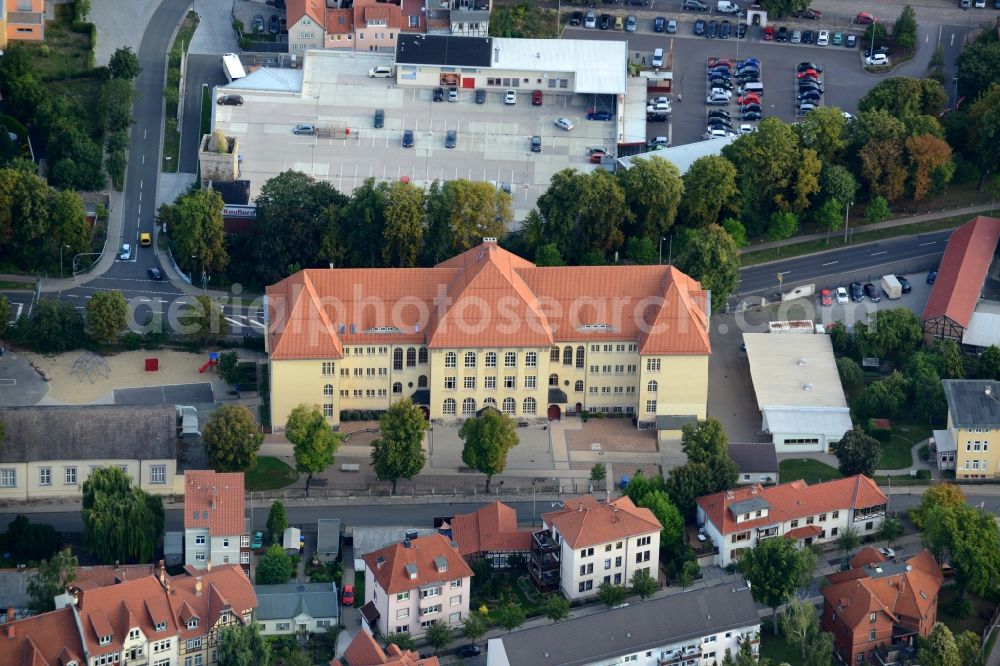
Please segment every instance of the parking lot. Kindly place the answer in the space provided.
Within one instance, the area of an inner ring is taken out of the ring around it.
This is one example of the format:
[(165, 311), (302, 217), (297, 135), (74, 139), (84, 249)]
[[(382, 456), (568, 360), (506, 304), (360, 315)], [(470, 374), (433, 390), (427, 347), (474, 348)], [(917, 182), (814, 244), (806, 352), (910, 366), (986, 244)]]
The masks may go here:
[[(464, 178), (510, 185), (515, 219), (523, 219), (556, 172), (568, 167), (591, 171), (588, 147), (615, 147), (616, 123), (585, 120), (590, 97), (545, 92), (541, 106), (531, 105), (531, 86), (518, 89), (516, 105), (504, 104), (502, 91), (490, 91), (484, 104), (475, 104), (475, 90), (459, 90), (457, 102), (432, 102), (432, 90), (398, 87), (390, 80), (368, 78), (372, 66), (392, 64), (388, 57), (375, 54), (327, 53), (312, 56), (302, 95), (240, 89), (238, 80), (232, 87), (245, 98), (242, 106), (215, 106), (216, 126), (240, 140), (240, 177), (252, 180), (252, 198), (267, 179), (291, 168), (330, 182), (340, 191), (349, 193), (369, 177), (381, 181), (408, 180), (420, 186), (438, 180)], [(291, 131), (298, 122), (318, 125), (318, 136), (298, 136)], [(457, 130), (457, 146), (452, 150), (444, 146), (447, 131)], [(384, 128), (374, 129), (373, 110), (384, 109)], [(553, 122), (563, 116), (576, 125), (569, 132), (556, 127)], [(404, 130), (414, 131), (414, 147), (402, 147)], [(530, 152), (531, 135), (541, 136), (541, 152)], [(233, 92), (226, 86), (217, 93)]]

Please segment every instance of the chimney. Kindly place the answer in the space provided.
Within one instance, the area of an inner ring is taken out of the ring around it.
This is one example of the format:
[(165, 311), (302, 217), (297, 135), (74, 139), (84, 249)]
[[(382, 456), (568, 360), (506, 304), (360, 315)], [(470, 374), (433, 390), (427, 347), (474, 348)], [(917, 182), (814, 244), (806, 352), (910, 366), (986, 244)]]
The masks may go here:
[(577, 510), (578, 512), (582, 512), (583, 511), (583, 507), (581, 502), (580, 504), (579, 502)]
[(208, 559), (206, 565), (206, 570), (210, 572), (211, 572), (212, 568), (212, 560), (210, 559)]
[(8, 638), (16, 638), (16, 628), (13, 623), (8, 623), (5, 628), (5, 631)]
[(195, 588), (196, 596), (200, 596), (202, 592), (202, 587), (201, 576), (197, 576), (199, 577), (196, 577)]
[(7, 608), (7, 622), (13, 622), (15, 619), (15, 607), (11, 606)]

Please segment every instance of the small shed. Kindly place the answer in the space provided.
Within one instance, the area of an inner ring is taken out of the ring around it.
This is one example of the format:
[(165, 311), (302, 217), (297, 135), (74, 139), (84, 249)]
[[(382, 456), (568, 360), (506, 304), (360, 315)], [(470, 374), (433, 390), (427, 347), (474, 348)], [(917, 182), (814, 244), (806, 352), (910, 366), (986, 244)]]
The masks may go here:
[(334, 562), (339, 556), (340, 549), (341, 521), (338, 519), (318, 519), (317, 524), (317, 539), (316, 558), (325, 563)]
[(291, 553), (298, 553), (301, 549), (302, 540), (301, 535), (301, 530), (296, 527), (288, 527), (283, 531), (282, 545), (283, 549)]

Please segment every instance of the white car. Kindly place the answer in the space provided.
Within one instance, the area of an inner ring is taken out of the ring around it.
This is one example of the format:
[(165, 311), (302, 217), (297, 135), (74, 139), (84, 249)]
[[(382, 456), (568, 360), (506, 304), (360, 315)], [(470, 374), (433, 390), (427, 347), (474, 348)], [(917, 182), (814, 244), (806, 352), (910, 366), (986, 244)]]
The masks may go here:
[(516, 105), (516, 91), (512, 90), (506, 90), (504, 97), (504, 104), (509, 105)]
[(836, 290), (836, 300), (838, 304), (846, 304), (850, 301), (846, 288), (842, 287), (838, 287)]
[(664, 96), (660, 96), (658, 97), (652, 98), (647, 101), (647, 105), (655, 105), (664, 104), (669, 105), (670, 101), (668, 97)]
[(125, 261), (131, 260), (132, 252), (130, 244), (122, 244), (119, 254), (119, 259)]
[(816, 44), (819, 46), (827, 46), (829, 43), (829, 30), (820, 30), (817, 37)]
[(879, 548), (879, 553), (888, 558), (894, 558), (896, 554), (895, 553), (894, 549), (887, 547)]
[(873, 66), (889, 66), (890, 62), (888, 56), (883, 53), (876, 53), (871, 56), (865, 58), (865, 65), (870, 67)]
[(721, 129), (710, 129), (706, 132), (705, 137), (706, 139), (725, 138), (736, 137), (738, 134)]
[(732, 97), (732, 92), (724, 88), (713, 88), (710, 92), (710, 96), (715, 97), (724, 97), (728, 99)]
[(659, 103), (651, 103), (647, 105), (646, 109), (647, 113), (670, 113), (672, 109), (669, 103)]
[(569, 119), (564, 117), (560, 117), (554, 121), (554, 125), (559, 128), (565, 131), (570, 131), (575, 127), (574, 123)]
[(756, 126), (747, 124), (742, 124), (739, 128), (739, 134), (750, 134), (756, 131)]
[(653, 68), (659, 68), (663, 66), (664, 50), (661, 48), (656, 48), (653, 53), (651, 64)]
[(375, 66), (369, 70), (369, 78), (392, 78), (393, 74), (392, 68), (387, 66)]
[(846, 121), (850, 121), (854, 120), (854, 115), (848, 112), (844, 111), (842, 112), (845, 120)]
[(584, 27), (588, 29), (596, 29), (597, 25), (597, 18), (594, 12), (591, 11), (587, 13), (584, 22)]

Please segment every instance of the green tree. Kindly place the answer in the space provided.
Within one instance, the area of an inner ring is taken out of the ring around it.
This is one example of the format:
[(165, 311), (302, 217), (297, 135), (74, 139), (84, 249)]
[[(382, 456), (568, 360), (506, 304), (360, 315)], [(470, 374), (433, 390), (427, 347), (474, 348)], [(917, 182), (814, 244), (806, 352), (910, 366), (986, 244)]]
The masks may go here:
[(789, 124), (774, 118), (766, 118), (757, 125), (757, 131), (740, 137), (722, 149), (722, 156), (733, 162), (737, 175), (736, 182), (742, 197), (743, 220), (752, 236), (760, 233), (757, 222), (769, 219), (773, 211), (788, 211), (790, 204), (789, 191), (794, 181), (802, 156), (798, 136)]
[(643, 159), (635, 160), (630, 168), (618, 172), (619, 179), (624, 190), (626, 203), (634, 216), (631, 225), (624, 230), (629, 237), (636, 236), (658, 241), (673, 225), (676, 218), (684, 187), (680, 172), (673, 163), (654, 155)]
[(806, 656), (810, 631), (814, 626), (818, 624), (815, 606), (808, 603), (801, 599), (793, 598), (787, 605), (784, 612), (779, 619), (780, 631), (792, 645), (798, 646), (800, 653), (800, 657), (804, 660)]
[(937, 483), (932, 485), (924, 491), (919, 505), (909, 511), (910, 520), (919, 530), (923, 530), (927, 515), (932, 508), (937, 506), (950, 507), (965, 505), (966, 498), (960, 486), (950, 483)]
[(66, 267), (71, 267), (72, 255), (89, 250), (91, 235), (91, 230), (86, 220), (86, 210), (80, 197), (76, 192), (65, 190), (60, 192), (53, 191), (49, 203), (49, 224), (50, 236), (48, 240), (50, 256), (55, 259), (59, 253), (59, 246), (63, 247), (65, 259), (69, 262)]
[(117, 341), (122, 331), (126, 329), (127, 323), (128, 306), (121, 292), (117, 290), (98, 291), (86, 302), (86, 321), (89, 334), (95, 341), (106, 344), (111, 344)]
[(659, 588), (659, 584), (657, 580), (652, 577), (647, 569), (637, 569), (631, 578), (630, 582), (630, 586), (633, 593), (638, 595), (642, 601), (652, 596)]
[(873, 382), (867, 386), (855, 404), (855, 410), (860, 418), (894, 418), (900, 415), (907, 398), (908, 390), (908, 384), (906, 380), (897, 370), (887, 378)]
[(422, 447), (423, 441), (428, 424), (420, 408), (408, 398), (394, 403), (379, 418), (379, 438), (372, 443), (372, 465), (379, 479), (392, 481), (392, 495), (396, 493), (397, 480), (401, 478), (410, 479), (422, 470), (426, 462), (426, 455)]
[[(985, 379), (1000, 380), (1000, 346), (992, 345), (983, 351), (979, 358), (977, 374), (978, 378)], [(2, 304), (0, 304), (0, 314), (2, 314)], [(0, 337), (2, 337), (2, 328), (0, 328)]]
[(687, 424), (682, 427), (681, 447), (690, 462), (710, 463), (721, 456), (728, 455), (728, 438), (720, 420), (709, 417), (694, 424)]
[(34, 613), (43, 613), (55, 610), (54, 598), (68, 590), (69, 584), (75, 580), (78, 563), (70, 548), (65, 548), (46, 560), (41, 561), (38, 565), (36, 573), (29, 579), (27, 589), (30, 598), (29, 609)]
[(445, 647), (452, 642), (453, 638), (451, 629), (445, 624), (439, 620), (436, 620), (427, 628), (424, 637), (428, 644), (435, 649), (435, 654), (439, 654), (441, 649)]
[(602, 256), (621, 246), (624, 240), (621, 226), (629, 226), (631, 213), (626, 204), (624, 191), (619, 181), (609, 172), (601, 169), (588, 173), (580, 173), (572, 169), (565, 169), (553, 175), (548, 188), (537, 200), (538, 216), (532, 218), (532, 225), (526, 225), (525, 231), (534, 246), (551, 243), (556, 245), (562, 257), (576, 263), (582, 263), (589, 253), (598, 253)]
[(931, 509), (926, 516), (923, 536), (937, 556), (943, 553), (949, 554), (956, 573), (955, 579), (964, 596), (969, 592), (979, 595), (993, 593), (1000, 578), (1000, 529), (990, 514), (964, 504), (950, 507), (938, 506)]
[(269, 585), (286, 583), (293, 574), (293, 566), (291, 558), (284, 550), (280, 544), (275, 543), (271, 545), (260, 559), (256, 571), (256, 585)]
[(851, 526), (847, 526), (841, 530), (837, 540), (838, 548), (844, 555), (844, 559), (845, 563), (849, 561), (851, 554), (861, 543), (861, 538), (859, 532)]
[(205, 427), (202, 437), (211, 469), (220, 472), (250, 472), (257, 464), (257, 453), (263, 441), (263, 435), (251, 412), (245, 405), (223, 405), (214, 413)]
[(400, 650), (407, 651), (414, 650), (416, 646), (416, 642), (408, 632), (397, 632), (388, 635), (385, 639), (387, 645), (394, 644), (398, 646)]
[(481, 416), (466, 420), (459, 432), (459, 436), (463, 441), (462, 461), (468, 466), (486, 475), (485, 492), (489, 492), (492, 477), (505, 469), (507, 453), (519, 443), (515, 422), (509, 416), (494, 409), (486, 409)]
[(863, 378), (862, 371), (857, 362), (847, 356), (838, 358), (836, 363), (841, 381), (844, 387), (849, 390), (861, 385)]
[(283, 503), (279, 500), (274, 500), (270, 508), (266, 524), (266, 527), (272, 544), (280, 543), (284, 532), (288, 525), (286, 511)]
[(776, 241), (786, 239), (792, 237), (798, 232), (799, 224), (798, 215), (791, 212), (784, 212), (776, 211), (771, 215), (766, 234), (767, 240)]
[(711, 290), (713, 295), (712, 302), (714, 311), (719, 312), (724, 308), (729, 295), (735, 291), (739, 282), (739, 250), (731, 236), (720, 225), (710, 224), (708, 226), (695, 230), (686, 230), (681, 250), (677, 254), (675, 263), (676, 267), (699, 281), (703, 289)]
[(877, 468), (881, 455), (881, 447), (878, 441), (868, 435), (860, 427), (856, 426), (848, 431), (836, 445), (835, 451), (839, 464), (839, 470), (846, 476), (861, 474), (872, 476)]
[(916, 43), (917, 31), (917, 25), (915, 12), (910, 5), (906, 5), (895, 22), (892, 31), (893, 39), (896, 45), (904, 49), (909, 49), (914, 47)]
[(836, 165), (832, 163), (840, 158), (847, 144), (845, 131), (846, 121), (841, 110), (835, 107), (823, 106), (815, 109), (798, 120), (793, 127), (798, 137), (802, 147), (814, 150), (823, 164), (823, 173)]
[(9, 524), (6, 532), (0, 535), (0, 545), (17, 560), (22, 561), (40, 560), (50, 558), (59, 550), (61, 542), (59, 535), (51, 525), (30, 523), (24, 515), (17, 515)]
[(988, 30), (982, 32), (974, 41), (965, 45), (957, 60), (958, 70), (958, 89), (959, 95), (971, 100), (978, 99), (980, 94), (988, 90), (995, 84), (1000, 82), (1000, 40)]
[(899, 539), (903, 535), (904, 529), (902, 521), (894, 517), (886, 516), (879, 528), (878, 534), (880, 539), (885, 540), (887, 547), (891, 547), (892, 543)]
[(535, 256), (535, 262), (537, 266), (564, 266), (565, 262), (562, 257), (557, 246), (553, 243), (548, 243), (537, 248)]
[(936, 622), (926, 640), (922, 641), (918, 650), (917, 657), (921, 666), (962, 666), (961, 656), (955, 639), (950, 629), (943, 622)]
[(230, 261), (226, 249), (222, 214), (224, 203), (220, 194), (214, 190), (207, 189), (194, 191), (181, 197), (173, 207), (173, 226), (169, 230), (174, 253), (179, 265), (191, 275), (193, 284), (199, 282), (203, 275), (224, 270)]
[(128, 46), (124, 46), (115, 50), (109, 62), (108, 67), (113, 78), (130, 80), (135, 79), (142, 70), (137, 54)]
[(255, 622), (248, 625), (231, 624), (223, 628), (219, 635), (218, 641), (218, 666), (268, 666), (271, 654), (268, 645), (260, 633), (260, 625)]
[(409, 183), (396, 182), (391, 184), (387, 192), (385, 212), (385, 226), (383, 231), (382, 260), (384, 265), (392, 267), (416, 267), (426, 228), (425, 211), (425, 198), (423, 190)]
[(970, 106), (966, 116), (967, 124), (953, 142), (956, 147), (964, 146), (963, 153), (980, 169), (979, 189), (983, 190), (987, 182), (996, 182), (1000, 187), (1000, 180), (995, 176), (1000, 158), (1000, 84), (995, 83)]
[(921, 81), (915, 78), (907, 77), (889, 77), (882, 80), (872, 88), (859, 100), (858, 107), (859, 112), (865, 112), (877, 110), (885, 110), (895, 117), (900, 119), (921, 113), (921, 102), (922, 94)]
[(12, 316), (12, 310), (8, 298), (4, 295), (0, 294), (0, 339), (5, 338)]
[(524, 609), (519, 605), (515, 603), (508, 603), (494, 610), (493, 615), (499, 626), (507, 629), (509, 633), (523, 624), (526, 618)]
[(178, 318), (179, 323), (178, 331), (200, 345), (223, 339), (229, 335), (230, 325), (224, 314), (219, 302), (206, 295), (198, 295), (188, 306)]
[(88, 550), (102, 563), (137, 561), (150, 562), (163, 531), (164, 519), (162, 500), (159, 496), (151, 495), (133, 486), (131, 478), (117, 466), (95, 468), (83, 484), (82, 493), (82, 518), (84, 526), (84, 537)]
[(746, 230), (743, 224), (738, 220), (731, 218), (726, 218), (721, 222), (721, 226), (732, 238), (738, 248), (746, 247), (749, 243)]
[(309, 487), (314, 473), (321, 472), (333, 462), (333, 457), (341, 442), (341, 436), (328, 425), (319, 407), (301, 404), (292, 409), (286, 422), (285, 433), (288, 440), (293, 444), (294, 454), (298, 471), (308, 474), (306, 485), (306, 494), (308, 497)]
[(856, 325), (856, 343), (863, 356), (886, 358), (896, 361), (903, 361), (916, 351), (922, 340), (922, 327), (920, 319), (911, 309), (901, 307), (880, 310), (869, 315), (870, 323)]
[(240, 383), (242, 377), (242, 373), (239, 368), (239, 356), (238, 352), (231, 350), (220, 354), (218, 361), (218, 372), (220, 376), (229, 386), (234, 386)]
[(603, 481), (606, 477), (606, 470), (605, 465), (598, 463), (592, 466), (590, 474), (590, 480), (595, 481)]
[(837, 200), (832, 198), (826, 200), (820, 207), (813, 212), (813, 217), (816, 223), (821, 227), (827, 229), (827, 245), (829, 242), (830, 234), (835, 231), (839, 231), (842, 227), (844, 220), (842, 216), (843, 205)]
[(555, 623), (566, 619), (570, 616), (571, 606), (569, 600), (564, 597), (559, 593), (556, 593), (545, 602), (544, 607), (544, 614)]
[(964, 365), (961, 351), (957, 343), (953, 340), (942, 340), (937, 342), (936, 348), (941, 355), (941, 369), (940, 373), (943, 378), (950, 379), (963, 379), (965, 376)]
[(870, 224), (877, 224), (887, 219), (892, 215), (887, 200), (882, 196), (876, 195), (870, 201), (865, 211), (865, 216)]
[(634, 236), (626, 240), (625, 249), (625, 254), (630, 260), (636, 264), (644, 265), (657, 264), (659, 259), (658, 248), (650, 238), (643, 236), (642, 237)]
[(641, 469), (635, 472), (629, 480), (625, 489), (625, 494), (634, 504), (638, 506), (642, 498), (652, 492), (666, 491), (663, 477), (658, 474), (647, 478)]
[(602, 582), (599, 587), (597, 596), (600, 601), (605, 604), (607, 608), (611, 608), (622, 605), (627, 597), (627, 589), (622, 585), (614, 585), (606, 582)]
[[(837, 201), (842, 207), (854, 202), (858, 189), (857, 181), (851, 171), (841, 165), (824, 163), (820, 177), (820, 190), (826, 199)], [(809, 118), (816, 111), (827, 109), (831, 107), (819, 107), (805, 117)]]
[(959, 663), (963, 666), (984, 666), (983, 650), (979, 636), (971, 631), (967, 630), (955, 637), (960, 659)]
[(46, 298), (37, 301), (30, 314), (28, 341), (38, 351), (45, 353), (56, 353), (75, 348), (85, 340), (84, 325), (83, 319), (70, 302)]
[(737, 563), (737, 568), (751, 585), (751, 592), (754, 600), (772, 609), (772, 625), (777, 635), (777, 607), (786, 603), (794, 592), (800, 580), (799, 572), (804, 566), (803, 559), (794, 542), (782, 538), (760, 541), (752, 548), (743, 553)]
[(660, 548), (667, 553), (675, 560), (682, 554), (685, 547), (684, 540), (684, 523), (680, 511), (671, 502), (665, 491), (659, 490), (650, 490), (644, 494), (636, 504), (641, 507), (648, 508), (662, 525), (660, 541)]
[(691, 463), (671, 469), (665, 481), (665, 489), (669, 498), (687, 520), (693, 520), (695, 513), (695, 499), (701, 496), (732, 488), (738, 476), (738, 470), (732, 459), (727, 455), (713, 460), (711, 465), (700, 463)]
[(484, 620), (478, 612), (472, 612), (463, 620), (462, 631), (462, 635), (474, 644), (486, 633), (487, 628)]
[(442, 195), (447, 203), (447, 216), (451, 239), (451, 253), (458, 253), (479, 245), (483, 237), (500, 237), (512, 220), (511, 203), (511, 196), (489, 182), (456, 179), (447, 181), (442, 188)]
[(736, 183), (736, 169), (731, 161), (721, 156), (713, 155), (700, 158), (693, 162), (683, 177), (683, 193), (681, 201), (681, 217), (685, 225), (691, 227), (704, 227), (717, 222), (723, 209), (739, 209), (738, 197), (739, 193)]

